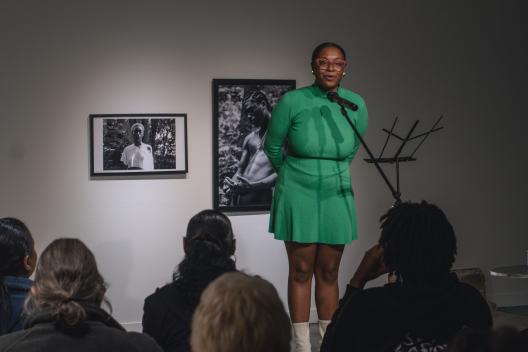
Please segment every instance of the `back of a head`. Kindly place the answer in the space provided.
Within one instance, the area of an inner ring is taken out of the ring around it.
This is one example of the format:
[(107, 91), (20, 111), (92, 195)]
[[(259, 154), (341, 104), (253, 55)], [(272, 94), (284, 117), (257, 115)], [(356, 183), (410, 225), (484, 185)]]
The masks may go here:
[(191, 218), (188, 224), (185, 240), (185, 257), (179, 264), (177, 270), (174, 274), (174, 280), (178, 280), (178, 284), (184, 288), (184, 295), (191, 306), (197, 306), (201, 294), (207, 285), (223, 273), (236, 270), (235, 262), (231, 257), (234, 253), (234, 238), (230, 221), (227, 216), (220, 212), (215, 210), (203, 210)]
[(13, 282), (19, 282), (21, 277), (29, 277), (32, 272), (36, 258), (33, 239), (29, 230), (22, 221), (14, 218), (0, 218), (0, 335), (20, 329), (22, 327), (21, 322), (22, 303), (30, 284), (29, 280), (24, 284), (25, 288), (21, 288), (18, 283), (13, 287)]
[(29, 230), (23, 222), (14, 218), (2, 218), (0, 221), (0, 278), (7, 276), (29, 276), (24, 266), (24, 258), (27, 256), (31, 256), (34, 246), (33, 239)]
[(229, 219), (226, 215), (219, 211), (210, 209), (206, 209), (201, 211), (192, 217), (189, 222), (187, 227), (186, 236), (189, 241), (196, 239), (208, 240), (223, 248), (229, 248), (233, 237), (232, 227)]
[(230, 351), (249, 352), (288, 352), (290, 347), (291, 328), (288, 316), (275, 288), (268, 281), (256, 276), (250, 276), (240, 273), (227, 273), (217, 279), (207, 287), (202, 296), (193, 318), (192, 327), (191, 343), (193, 350), (203, 352), (226, 352)]
[(384, 249), (384, 262), (388, 269), (406, 282), (434, 282), (440, 278), (448, 275), (456, 256), (456, 237), (452, 227), (442, 210), (434, 205), (423, 201), (419, 203), (403, 203), (392, 208), (381, 218), (382, 224), (382, 231), (380, 239), (380, 243)]
[(70, 238), (56, 239), (43, 251), (37, 266), (33, 288), (26, 303), (26, 308), (30, 314), (35, 314), (46, 310), (59, 321), (69, 326), (74, 326), (86, 319), (86, 312), (82, 305), (91, 304), (99, 306), (102, 302), (106, 291), (106, 285), (97, 268), (95, 257), (82, 241)]

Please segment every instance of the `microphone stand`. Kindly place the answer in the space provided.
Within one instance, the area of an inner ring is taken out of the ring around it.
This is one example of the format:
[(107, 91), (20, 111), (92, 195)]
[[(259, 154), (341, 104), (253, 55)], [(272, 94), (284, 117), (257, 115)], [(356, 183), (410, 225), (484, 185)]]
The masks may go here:
[[(400, 177), (400, 162), (415, 161), (414, 155), (427, 138), (433, 133), (443, 129), (443, 127), (436, 127), (444, 116), (440, 116), (433, 126), (426, 132), (412, 137), (412, 135), (420, 120), (415, 121), (405, 138), (400, 137), (393, 132), (399, 117), (396, 117), (390, 131), (384, 129), (382, 130), (388, 134), (378, 159), (374, 157), (370, 149), (361, 136), (355, 125), (350, 118), (345, 107), (349, 107), (354, 111), (358, 110), (355, 105), (349, 106), (345, 105), (343, 101), (336, 98), (335, 94), (328, 93), (328, 98), (339, 105), (341, 113), (353, 130), (356, 136), (367, 152), (370, 158), (364, 160), (367, 162), (373, 163), (388, 187), (395, 201), (394, 206), (401, 204)], [(396, 163), (396, 190), (392, 185), (379, 163)], [(393, 136), (402, 142), (392, 158), (382, 158), (384, 152), (389, 140)], [(400, 156), (407, 142), (421, 137), (423, 137), (417, 146), (409, 156)]]
[[(380, 173), (386, 184), (390, 190), (392, 195), (395, 200), (394, 206), (401, 204), (401, 194), (398, 188), (396, 191), (388, 179), (382, 168), (380, 166), (377, 159), (373, 155), (368, 146), (365, 142), (354, 124), (350, 119), (344, 105), (338, 102), (341, 109), (341, 113), (349, 124), (362, 145), (365, 149), (373, 162), (379, 173)], [(398, 183), (399, 186), (399, 180)]]

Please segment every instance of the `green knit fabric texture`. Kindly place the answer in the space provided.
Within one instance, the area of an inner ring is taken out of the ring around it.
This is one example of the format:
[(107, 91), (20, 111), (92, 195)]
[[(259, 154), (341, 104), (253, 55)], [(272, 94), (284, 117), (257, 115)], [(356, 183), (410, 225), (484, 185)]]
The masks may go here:
[[(357, 238), (357, 227), (355, 205), (350, 172), (350, 164), (359, 147), (360, 143), (353, 130), (340, 111), (339, 105), (330, 101), (322, 90), (316, 84), (286, 93), (274, 108), (266, 137), (264, 150), (279, 175), (275, 188), (270, 217), (269, 231), (275, 234), (276, 239), (301, 243), (347, 244)], [(359, 106), (357, 111), (346, 109), (349, 116), (362, 136), (367, 127), (368, 113), (363, 98), (357, 94), (340, 87), (337, 94)], [(288, 152), (283, 152), (283, 145)]]

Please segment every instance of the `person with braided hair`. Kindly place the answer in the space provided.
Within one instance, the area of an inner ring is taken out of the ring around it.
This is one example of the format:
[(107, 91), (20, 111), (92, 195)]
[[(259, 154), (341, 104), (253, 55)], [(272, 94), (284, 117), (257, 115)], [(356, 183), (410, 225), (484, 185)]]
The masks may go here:
[(33, 272), (37, 261), (37, 255), (34, 246), (34, 241), (29, 230), (23, 222), (15, 218), (2, 218), (0, 221), (0, 335), (2, 335), (22, 329), (24, 320), (23, 307), (23, 303), (30, 289), (32, 282), (29, 278)]
[(183, 244), (185, 256), (178, 266), (176, 271), (173, 275), (173, 282), (159, 288), (151, 295), (146, 298), (144, 304), (143, 331), (153, 337), (166, 352), (175, 351), (190, 351), (191, 319), (200, 299), (201, 294), (210, 283), (224, 273), (236, 271), (235, 261), (231, 258), (234, 254), (236, 244), (229, 218), (219, 211), (213, 210), (203, 210), (191, 218), (187, 227), (186, 235), (183, 239)]
[(233, 198), (232, 205), (270, 205), (272, 198), (272, 189), (275, 183), (277, 176), (272, 165), (263, 150), (265, 140), (267, 131), (268, 122), (271, 116), (272, 109), (267, 97), (261, 90), (253, 90), (245, 95), (242, 104), (243, 112), (248, 118), (250, 124), (254, 126), (253, 131), (248, 134), (245, 138), (242, 147), (242, 152), (236, 173), (231, 177), (226, 177), (224, 181), (224, 191)]
[[(418, 351), (446, 351), (448, 342), (464, 327), (487, 329), (492, 326), (492, 318), (487, 302), (477, 289), (460, 281), (451, 270), (457, 251), (455, 233), (445, 214), (435, 205), (423, 201), (419, 203), (406, 202), (395, 206), (382, 216), (381, 235), (379, 243), (368, 250), (348, 285), (346, 292), (326, 332), (320, 352)], [(363, 289), (367, 282), (387, 272), (394, 279), (384, 286)]]
[(121, 352), (163, 352), (151, 337), (137, 332), (128, 332), (105, 311), (100, 307), (103, 302), (109, 303), (105, 300), (106, 284), (98, 269), (94, 255), (80, 239), (62, 238), (53, 241), (42, 253), (35, 272), (35, 280), (25, 304), (28, 317), (24, 330), (0, 337), (0, 351), (21, 352), (37, 351), (42, 352), (89, 352), (98, 351)]

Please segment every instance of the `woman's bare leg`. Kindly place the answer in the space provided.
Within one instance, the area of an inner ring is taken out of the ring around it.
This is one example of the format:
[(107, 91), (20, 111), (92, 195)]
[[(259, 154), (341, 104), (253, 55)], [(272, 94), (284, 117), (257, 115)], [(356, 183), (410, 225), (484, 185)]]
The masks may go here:
[(320, 320), (331, 320), (332, 316), (337, 308), (339, 296), (338, 281), (338, 275), (342, 254), (344, 249), (344, 245), (335, 245), (319, 244), (317, 247), (317, 252), (315, 264), (315, 297), (318, 316)]
[(285, 244), (287, 252), (289, 264), (288, 289), (288, 302), (292, 323), (308, 322), (310, 313), (311, 295), (311, 284), (314, 273), (314, 265), (316, 260), (317, 248), (317, 244), (304, 244), (286, 241)]

